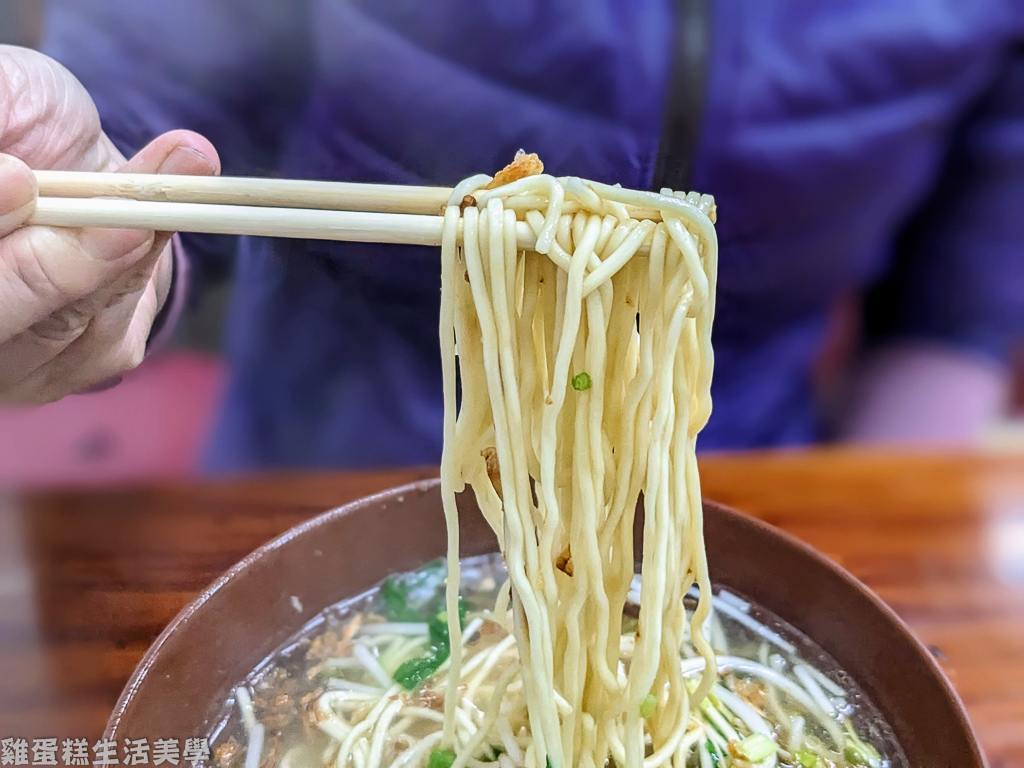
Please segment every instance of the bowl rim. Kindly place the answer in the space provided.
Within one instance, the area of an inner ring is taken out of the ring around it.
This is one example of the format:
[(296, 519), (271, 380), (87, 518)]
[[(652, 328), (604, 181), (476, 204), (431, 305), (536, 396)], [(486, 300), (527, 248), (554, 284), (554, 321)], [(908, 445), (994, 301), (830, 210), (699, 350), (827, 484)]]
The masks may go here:
[(104, 728), (103, 739), (111, 738), (119, 723), (129, 702), (136, 692), (164, 647), (181, 627), (185, 626), (218, 592), (268, 554), (281, 548), (308, 531), (319, 527), (340, 516), (348, 514), (379, 499), (402, 493), (412, 493), (418, 491), (428, 491), (440, 483), (439, 477), (417, 481), (383, 490), (320, 513), (292, 527), (258, 547), (233, 565), (215, 579), (178, 612), (151, 644), (133, 671), (121, 693)]
[[(440, 485), (440, 478), (430, 478), (383, 490), (322, 512), (294, 526), (257, 548), (230, 567), (212, 582), (176, 614), (149, 647), (135, 668), (120, 695), (104, 728), (103, 739), (109, 739), (113, 736), (127, 707), (165, 646), (227, 584), (242, 575), (268, 554), (288, 545), (291, 541), (342, 516), (348, 515), (365, 506), (400, 495), (431, 491)], [(972, 722), (958, 693), (933, 655), (902, 618), (872, 590), (846, 569), (809, 544), (789, 532), (725, 504), (702, 498), (702, 505), (715, 507), (717, 512), (731, 518), (740, 525), (758, 530), (762, 534), (777, 537), (818, 564), (838, 573), (910, 641), (932, 675), (936, 678), (970, 740), (979, 767), (988, 765)]]

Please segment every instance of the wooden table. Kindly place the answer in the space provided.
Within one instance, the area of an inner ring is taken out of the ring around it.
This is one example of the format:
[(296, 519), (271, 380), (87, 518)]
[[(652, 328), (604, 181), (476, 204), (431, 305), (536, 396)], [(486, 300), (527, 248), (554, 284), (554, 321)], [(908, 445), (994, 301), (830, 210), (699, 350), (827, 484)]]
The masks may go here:
[[(174, 614), (219, 573), (260, 544), (322, 510), (387, 487), (435, 474), (427, 470), (327, 475), (157, 486), (115, 491), (81, 491), (0, 495), (0, 737), (97, 737), (121, 689), (143, 652)], [(812, 452), (708, 457), (701, 462), (705, 494), (782, 527), (827, 553), (873, 588), (932, 646), (966, 703), (993, 766), (1024, 766), (1024, 457), (915, 456)]]

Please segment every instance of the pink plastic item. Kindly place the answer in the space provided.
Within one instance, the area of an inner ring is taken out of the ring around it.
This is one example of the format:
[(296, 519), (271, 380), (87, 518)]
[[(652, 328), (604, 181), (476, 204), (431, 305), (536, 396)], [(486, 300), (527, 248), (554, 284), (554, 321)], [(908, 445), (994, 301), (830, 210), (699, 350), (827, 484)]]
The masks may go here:
[(116, 484), (143, 480), (185, 478), (196, 473), (209, 428), (221, 397), (225, 378), (223, 363), (212, 357), (186, 352), (164, 352), (153, 355), (115, 387), (102, 392), (70, 397), (38, 408), (0, 407), (0, 487), (17, 488), (49, 486)]

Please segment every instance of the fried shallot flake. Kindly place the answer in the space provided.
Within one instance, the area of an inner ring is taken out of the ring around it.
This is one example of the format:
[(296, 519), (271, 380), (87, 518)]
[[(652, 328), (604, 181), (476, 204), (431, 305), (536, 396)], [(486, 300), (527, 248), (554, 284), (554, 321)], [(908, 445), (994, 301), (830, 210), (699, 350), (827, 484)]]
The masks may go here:
[(487, 474), (499, 498), (503, 498), (499, 464), (496, 448), (492, 447), (488, 447), (481, 451), (481, 455), (485, 461)]
[(536, 153), (527, 154), (521, 149), (512, 162), (496, 174), (485, 189), (491, 189), (499, 187), (529, 176), (541, 174), (545, 167)]
[(217, 747), (214, 752), (214, 763), (220, 768), (231, 768), (235, 765), (236, 759), (243, 751), (238, 741), (234, 737), (230, 737)]
[(571, 549), (567, 545), (564, 551), (557, 556), (555, 564), (558, 569), (567, 575), (571, 577), (574, 575), (574, 569), (572, 559)]

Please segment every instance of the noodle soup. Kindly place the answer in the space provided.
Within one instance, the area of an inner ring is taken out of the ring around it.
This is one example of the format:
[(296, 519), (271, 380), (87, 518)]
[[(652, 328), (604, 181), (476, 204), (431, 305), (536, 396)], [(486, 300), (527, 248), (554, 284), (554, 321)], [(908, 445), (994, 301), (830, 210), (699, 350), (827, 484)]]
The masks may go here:
[[(369, 592), (327, 609), (240, 683), (211, 739), (217, 768), (453, 768), (537, 768), (516, 646), (510, 631), (505, 569), (498, 554), (462, 560), (462, 672), (458, 687), (454, 751), (443, 748), (444, 708), (449, 666), (444, 599), (445, 564), (439, 560), (409, 574), (391, 578)], [(682, 738), (668, 750), (647, 749), (643, 768), (696, 766), (705, 767), (790, 766), (805, 768), (908, 765), (886, 722), (852, 679), (807, 638), (772, 615), (723, 588), (716, 588), (706, 632), (717, 654), (720, 677), (710, 696), (689, 712)], [(623, 616), (619, 640), (621, 677), (628, 672), (637, 624), (639, 578), (635, 580)], [(686, 637), (678, 658), (689, 690), (694, 690), (704, 664)], [(668, 697), (653, 693), (640, 704), (640, 718), (649, 719)], [(606, 764), (620, 766), (613, 734)], [(555, 694), (561, 717), (572, 715)]]

